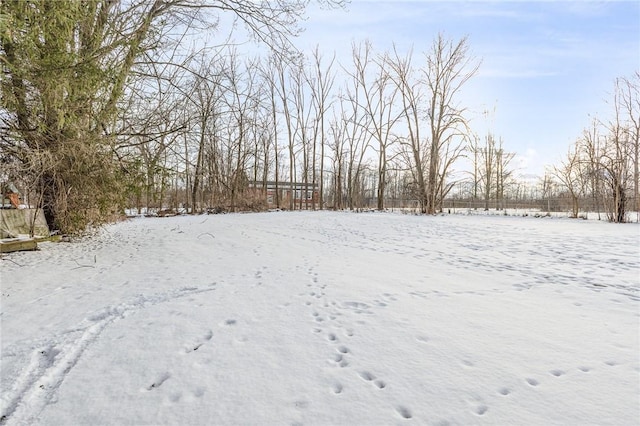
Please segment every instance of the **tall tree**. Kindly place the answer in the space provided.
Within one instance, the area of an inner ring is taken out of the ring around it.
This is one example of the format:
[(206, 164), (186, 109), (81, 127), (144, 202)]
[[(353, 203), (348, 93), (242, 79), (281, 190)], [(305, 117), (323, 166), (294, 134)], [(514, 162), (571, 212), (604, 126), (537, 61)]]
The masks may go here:
[[(313, 173), (312, 181), (314, 189), (319, 179), (319, 197), (318, 201), (320, 210), (324, 208), (324, 167), (326, 138), (325, 129), (327, 112), (332, 103), (330, 96), (335, 80), (335, 74), (332, 68), (335, 61), (335, 54), (330, 58), (326, 67), (323, 63), (323, 58), (317, 45), (312, 55), (313, 63), (312, 77), (310, 83), (312, 93), (314, 113), (315, 118), (313, 136), (313, 159), (314, 163), (312, 167)], [(319, 165), (319, 176), (316, 180), (316, 146), (319, 141), (320, 146)], [(315, 210), (315, 196), (312, 200), (312, 205)]]
[(421, 138), (421, 128), (422, 122), (420, 112), (420, 108), (423, 98), (420, 82), (416, 79), (414, 70), (412, 66), (412, 51), (403, 57), (398, 52), (394, 45), (393, 56), (387, 56), (387, 63), (389, 67), (390, 77), (397, 89), (402, 103), (401, 112), (408, 134), (399, 140), (401, 148), (412, 175), (413, 181), (413, 194), (417, 199), (420, 206), (421, 213), (426, 213), (428, 204), (427, 183), (425, 173), (428, 167), (427, 159), (425, 152), (424, 142)]
[(398, 89), (397, 85), (394, 85), (386, 68), (387, 59), (385, 54), (374, 57), (372, 44), (366, 40), (364, 44), (353, 50), (354, 71), (350, 74), (362, 93), (361, 100), (363, 113), (367, 116), (365, 123), (369, 126), (365, 129), (370, 136), (377, 144), (378, 163), (377, 172), (377, 210), (384, 209), (385, 188), (387, 177), (387, 158), (390, 147), (395, 139), (391, 136), (395, 123), (403, 116), (394, 108)]
[[(427, 186), (427, 213), (433, 214), (442, 205), (439, 195), (444, 184), (448, 166), (452, 164), (451, 156), (457, 157), (461, 154), (463, 138), (467, 132), (466, 129), (465, 108), (459, 107), (457, 99), (464, 85), (477, 71), (480, 63), (475, 63), (469, 56), (467, 39), (464, 38), (457, 42), (445, 39), (443, 35), (439, 34), (433, 43), (431, 49), (426, 56), (426, 66), (423, 70), (423, 77), (428, 89), (428, 104), (426, 113), (429, 127), (430, 145)], [(458, 144), (453, 149), (449, 149), (451, 144)]]
[(640, 221), (640, 166), (639, 162), (640, 158), (640, 71), (636, 71), (631, 78), (622, 78), (618, 81), (617, 88), (619, 95), (618, 101), (620, 105), (621, 112), (626, 122), (628, 150), (633, 169), (633, 192), (635, 203), (635, 208), (638, 221)]

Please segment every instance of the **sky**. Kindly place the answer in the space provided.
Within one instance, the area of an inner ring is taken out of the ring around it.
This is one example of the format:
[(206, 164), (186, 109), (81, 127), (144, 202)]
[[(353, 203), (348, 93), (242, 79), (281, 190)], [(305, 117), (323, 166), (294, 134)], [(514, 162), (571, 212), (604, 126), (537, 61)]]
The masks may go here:
[(389, 50), (394, 42), (400, 52), (413, 49), (416, 64), (420, 54), (428, 50), (433, 40), (439, 32), (454, 40), (467, 36), (471, 54), (481, 62), (478, 73), (464, 89), (460, 99), (469, 109), (472, 129), (481, 135), (491, 132), (502, 139), (506, 150), (516, 153), (515, 161), (519, 174), (544, 175), (545, 166), (559, 163), (570, 147), (595, 116), (605, 119), (612, 108), (608, 104), (616, 77), (629, 77), (640, 68), (640, 1), (492, 1), (447, 1), (415, 0), (411, 1), (353, 0), (343, 9), (326, 9), (313, 4), (308, 9), (308, 18), (302, 25), (306, 31), (294, 42), (301, 50), (310, 52), (316, 45), (327, 55), (336, 54), (339, 62), (350, 63), (351, 42), (370, 40), (377, 51)]

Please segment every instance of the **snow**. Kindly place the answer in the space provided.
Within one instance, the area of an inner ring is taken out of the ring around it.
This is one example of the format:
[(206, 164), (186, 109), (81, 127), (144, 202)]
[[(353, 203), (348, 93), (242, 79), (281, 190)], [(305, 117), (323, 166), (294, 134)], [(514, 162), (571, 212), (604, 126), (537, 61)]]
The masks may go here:
[(377, 213), (277, 212), (269, 213), (134, 219), (108, 226), (94, 236), (70, 243), (44, 243), (38, 252), (8, 254), (1, 260), (1, 375), (0, 422), (8, 425), (293, 424), (521, 424), (628, 425), (640, 423), (640, 225), (562, 219), (450, 215), (432, 217)]

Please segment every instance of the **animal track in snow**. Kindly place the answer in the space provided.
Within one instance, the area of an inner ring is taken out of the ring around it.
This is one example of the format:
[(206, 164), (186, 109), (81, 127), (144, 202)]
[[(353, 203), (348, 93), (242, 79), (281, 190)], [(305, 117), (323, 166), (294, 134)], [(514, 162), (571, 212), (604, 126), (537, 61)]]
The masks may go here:
[(362, 371), (357, 374), (364, 380), (367, 381), (373, 381), (375, 378), (375, 376), (369, 372), (367, 371)]
[(401, 405), (395, 407), (396, 412), (403, 418), (406, 419), (410, 419), (412, 418), (412, 414), (410, 410), (406, 407)]
[(212, 339), (214, 333), (210, 330), (208, 330), (200, 340), (195, 343), (185, 345), (185, 353), (189, 353), (197, 350), (208, 341)]
[(530, 385), (534, 387), (539, 385), (539, 381), (533, 378), (526, 378), (526, 382)]
[(487, 412), (488, 408), (486, 405), (479, 405), (475, 410), (476, 414), (481, 416), (485, 414)]
[(549, 371), (550, 374), (556, 377), (559, 377), (565, 374), (566, 373), (562, 370), (556, 369)]
[(354, 313), (359, 314), (371, 314), (370, 305), (361, 302), (347, 301), (349, 302), (344, 302), (342, 303), (342, 307), (346, 309), (350, 309), (354, 311)]
[[(31, 424), (48, 404), (54, 399), (57, 391), (73, 368), (77, 365), (86, 349), (97, 340), (105, 329), (114, 322), (127, 316), (133, 312), (195, 294), (209, 292), (213, 288), (182, 287), (169, 292), (140, 295), (116, 305), (110, 305), (89, 315), (72, 331), (53, 336), (45, 346), (32, 351), (31, 361), (20, 374), (11, 390), (3, 394), (3, 404), (0, 410), (0, 418), (18, 424)], [(158, 386), (163, 383), (154, 383)]]
[(332, 390), (334, 394), (340, 394), (343, 392), (343, 388), (344, 389), (342, 384), (338, 382), (335, 382), (331, 387)]
[(504, 387), (503, 387), (498, 390), (498, 393), (504, 396), (506, 396), (510, 394), (510, 390), (508, 388)]
[(332, 361), (336, 363), (339, 367), (343, 368), (348, 366), (349, 362), (345, 359), (343, 355), (339, 353), (335, 353), (334, 355), (333, 353)]
[(170, 373), (166, 372), (165, 372), (158, 376), (158, 377), (153, 383), (146, 388), (149, 391), (159, 387), (171, 377)]

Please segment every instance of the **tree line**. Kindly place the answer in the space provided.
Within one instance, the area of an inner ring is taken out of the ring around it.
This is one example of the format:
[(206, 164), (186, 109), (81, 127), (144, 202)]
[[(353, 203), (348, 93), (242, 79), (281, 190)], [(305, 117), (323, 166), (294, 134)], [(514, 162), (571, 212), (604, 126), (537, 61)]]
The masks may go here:
[(615, 79), (611, 102), (611, 118), (607, 120), (593, 118), (591, 125), (583, 130), (582, 134), (569, 149), (567, 155), (560, 164), (553, 167), (551, 173), (570, 196), (572, 217), (577, 217), (582, 203), (588, 201), (598, 214), (604, 213), (611, 222), (626, 222), (628, 211), (640, 212), (639, 181), (639, 170), (638, 165), (640, 149), (640, 72), (636, 72), (630, 79), (622, 77)]
[[(464, 86), (477, 72), (480, 62), (470, 55), (468, 39), (452, 40), (439, 33), (423, 54), (401, 53), (396, 47), (380, 53), (367, 41), (353, 42), (351, 58), (343, 64), (316, 48), (308, 57), (293, 50), (290, 43), (308, 1), (296, 0), (261, 3), (237, 1), (161, 0), (154, 1), (5, 1), (0, 6), (3, 27), (0, 33), (0, 56), (3, 65), (1, 122), (3, 178), (22, 182), (44, 212), (50, 228), (72, 233), (112, 219), (126, 207), (141, 209), (175, 207), (197, 214), (208, 209), (233, 211), (264, 208), (267, 183), (318, 189), (318, 197), (310, 197), (310, 208), (357, 209), (375, 202), (376, 209), (384, 209), (390, 198), (410, 200), (420, 212), (432, 214), (442, 210), (444, 202), (460, 179), (453, 176), (455, 163), (464, 156), (472, 162), (469, 198), (484, 200), (487, 210), (492, 199), (498, 209), (515, 178), (511, 153), (506, 151), (500, 138), (475, 135), (469, 125), (469, 113), (459, 99)], [(638, 201), (638, 125), (638, 84), (621, 78), (615, 100), (618, 122), (599, 125), (590, 173), (572, 168), (565, 177), (566, 163), (556, 167), (552, 176), (581, 196), (588, 186), (610, 216), (611, 220), (624, 221), (629, 193)], [(228, 41), (216, 47), (185, 49), (185, 41), (192, 32), (210, 31), (219, 10), (228, 10), (268, 47), (268, 53), (249, 57)], [(276, 190), (274, 202), (278, 208), (302, 208), (294, 196), (284, 197)], [(576, 174), (593, 183), (578, 187), (568, 185)], [(584, 168), (586, 151), (576, 148)], [(340, 0), (324, 2), (339, 7)]]

